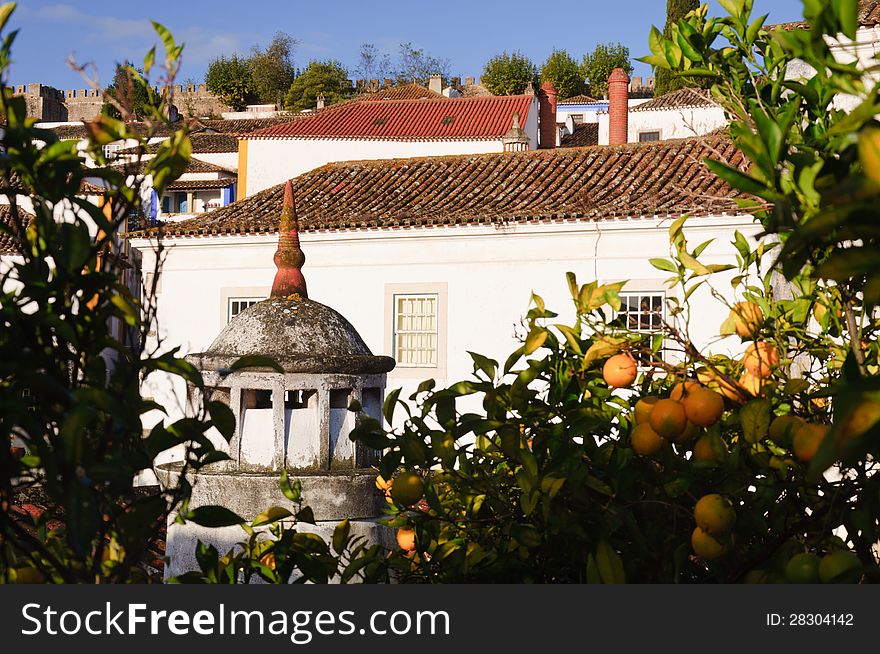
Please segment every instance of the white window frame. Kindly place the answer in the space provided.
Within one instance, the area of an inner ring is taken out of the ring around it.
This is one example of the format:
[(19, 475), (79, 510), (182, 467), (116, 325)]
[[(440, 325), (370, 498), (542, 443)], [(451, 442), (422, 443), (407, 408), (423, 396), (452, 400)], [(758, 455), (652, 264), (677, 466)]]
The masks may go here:
[[(236, 316), (247, 308), (265, 299), (265, 297), (243, 296), (233, 296), (227, 298), (227, 325)], [(246, 306), (239, 308), (237, 312), (233, 313), (233, 303), (246, 303)]]
[[(638, 130), (638, 142), (642, 143), (651, 143), (658, 142), (663, 140), (662, 130), (658, 128), (659, 129), (654, 129)], [(655, 140), (642, 141), (642, 135), (646, 134), (657, 134), (657, 139)]]
[(241, 286), (239, 287), (221, 287), (220, 290), (216, 316), (217, 324), (216, 331), (218, 332), (230, 322), (230, 299), (251, 299), (255, 298), (264, 299), (268, 298), (270, 293), (270, 287), (266, 286)]
[[(400, 293), (393, 296), (394, 313), (393, 318), (393, 356), (400, 366), (411, 368), (437, 368), (439, 331), (438, 317), (439, 311), (439, 298), (437, 293)], [(424, 312), (413, 312), (410, 316), (416, 320), (423, 322), (427, 321), (428, 325), (423, 324), (421, 328), (405, 329), (400, 324), (402, 316), (401, 303), (411, 301), (414, 305), (425, 304), (433, 307), (433, 314), (426, 308)], [(424, 359), (425, 361), (402, 360), (408, 357), (401, 357), (403, 337), (411, 336), (417, 345), (409, 350), (417, 354), (416, 359)]]
[[(664, 334), (664, 327), (667, 317), (667, 305), (668, 293), (664, 290), (647, 290), (625, 289), (619, 295), (621, 302), (621, 310), (614, 312), (614, 320), (624, 316), (636, 316), (636, 328), (630, 325), (631, 321), (627, 319), (621, 326), (631, 331), (643, 334)], [(623, 310), (624, 306), (628, 306), (626, 300), (633, 297), (637, 298), (638, 309), (634, 314)], [(659, 298), (659, 317), (656, 328), (654, 324), (654, 298)], [(651, 298), (651, 308), (646, 314), (641, 310), (642, 298)], [(659, 351), (658, 355), (661, 360), (666, 360), (665, 344)], [(644, 328), (641, 324), (643, 315), (647, 315), (649, 326)], [(645, 367), (640, 360), (640, 367)]]
[(436, 300), (435, 308), (436, 314), (435, 329), (436, 360), (434, 365), (413, 365), (403, 362), (398, 362), (394, 370), (389, 373), (389, 379), (445, 379), (447, 374), (447, 323), (448, 287), (446, 282), (432, 283), (385, 284), (385, 334), (386, 352), (397, 361), (397, 298), (401, 296), (435, 296)]

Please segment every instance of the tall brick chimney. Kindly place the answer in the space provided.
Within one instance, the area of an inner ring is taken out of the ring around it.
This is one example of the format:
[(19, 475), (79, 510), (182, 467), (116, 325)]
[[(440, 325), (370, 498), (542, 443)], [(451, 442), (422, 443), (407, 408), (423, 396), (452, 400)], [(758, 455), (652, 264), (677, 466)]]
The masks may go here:
[(557, 106), (557, 100), (558, 94), (556, 89), (552, 82), (544, 82), (539, 92), (539, 149), (556, 148), (558, 131), (556, 126)]
[(626, 144), (628, 140), (628, 110), (629, 88), (629, 78), (626, 72), (620, 68), (615, 68), (610, 75), (608, 83), (609, 91), (609, 145), (616, 145)]

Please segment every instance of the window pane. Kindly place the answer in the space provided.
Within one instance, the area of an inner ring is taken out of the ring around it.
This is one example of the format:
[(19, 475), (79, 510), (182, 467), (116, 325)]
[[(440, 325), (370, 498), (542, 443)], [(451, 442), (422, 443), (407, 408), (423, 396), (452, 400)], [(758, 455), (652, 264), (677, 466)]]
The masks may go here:
[(437, 320), (436, 311), (438, 299), (434, 293), (423, 295), (395, 295), (394, 353), (398, 364), (407, 367), (437, 367)]

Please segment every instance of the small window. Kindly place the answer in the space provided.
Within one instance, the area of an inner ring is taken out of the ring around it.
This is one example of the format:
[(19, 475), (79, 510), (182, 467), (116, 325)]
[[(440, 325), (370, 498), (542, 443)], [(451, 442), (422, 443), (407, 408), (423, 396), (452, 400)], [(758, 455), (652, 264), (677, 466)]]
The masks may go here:
[[(616, 316), (616, 324), (631, 331), (647, 334), (662, 333), (665, 319), (665, 294), (661, 292), (649, 292), (647, 293), (620, 293), (621, 307)], [(646, 366), (650, 358), (646, 353), (638, 357), (641, 364)], [(663, 352), (662, 345), (658, 355), (662, 358)], [(646, 341), (645, 346), (650, 347), (651, 343)]]
[(639, 142), (655, 142), (660, 141), (660, 130), (655, 130), (653, 131), (645, 131), (639, 133)]
[(584, 123), (584, 114), (570, 114), (570, 117), (575, 125)]
[(117, 154), (119, 150), (123, 149), (124, 142), (117, 142), (113, 143), (107, 144), (102, 147), (102, 150), (105, 158), (109, 161), (111, 161), (117, 158)]
[(394, 356), (400, 367), (421, 368), (437, 367), (438, 355), (438, 294), (407, 294), (394, 296)]
[(227, 321), (231, 321), (237, 315), (249, 307), (263, 300), (265, 298), (229, 298), (228, 303), (228, 310)]

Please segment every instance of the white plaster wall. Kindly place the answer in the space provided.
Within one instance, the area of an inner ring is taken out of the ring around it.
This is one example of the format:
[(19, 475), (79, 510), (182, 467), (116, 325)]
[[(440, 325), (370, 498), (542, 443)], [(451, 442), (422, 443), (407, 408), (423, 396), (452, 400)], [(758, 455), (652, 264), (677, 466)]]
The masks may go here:
[(233, 152), (213, 153), (192, 153), (194, 158), (222, 167), (233, 172), (237, 172), (238, 168), (238, 151)]
[[(386, 284), (448, 284), (447, 373), (438, 384), (452, 383), (468, 377), (473, 369), (468, 349), (502, 360), (518, 345), (514, 335), (522, 315), (528, 310), (531, 291), (543, 296), (549, 308), (560, 313), (559, 322), (571, 322), (574, 315), (564, 273), (576, 272), (579, 282), (631, 280), (632, 290), (662, 290), (667, 275), (650, 266), (649, 257), (669, 257), (668, 219), (634, 219), (590, 223), (526, 224), (501, 228), (482, 226), (303, 234), (302, 241), (306, 257), (305, 273), (310, 298), (334, 307), (352, 323), (375, 354), (392, 354), (387, 335), (392, 317), (385, 312)], [(268, 294), (275, 271), (272, 260), (278, 237), (260, 236), (170, 239), (159, 304), (160, 333), (166, 348), (181, 346), (183, 353), (204, 351), (226, 323), (225, 292), (241, 288), (241, 295)], [(692, 218), (684, 231), (694, 245), (714, 237), (718, 240), (702, 255), (710, 263), (734, 262), (733, 235), (735, 228), (750, 236), (759, 232), (749, 217)], [(704, 345), (714, 340), (727, 312), (705, 289), (693, 295), (696, 319), (690, 332), (696, 342)], [(182, 410), (183, 383), (170, 388), (166, 380), (157, 377), (144, 391), (172, 409)], [(431, 369), (398, 369), (389, 374), (388, 390), (402, 385), (406, 396), (422, 380), (433, 376)], [(144, 240), (134, 240), (132, 245), (144, 251), (144, 271), (152, 268), (152, 255)], [(718, 275), (712, 284), (721, 294), (730, 295), (729, 275)], [(713, 350), (737, 353), (742, 347), (736, 340), (713, 344)]]
[[(478, 154), (504, 151), (501, 140), (447, 141), (410, 141), (319, 139), (251, 139), (248, 144), (246, 195), (249, 196), (328, 163), (342, 161), (371, 160), (465, 154)], [(537, 119), (530, 110), (525, 129), (532, 128), (537, 134)], [(195, 155), (207, 161), (207, 156)], [(534, 127), (529, 124), (532, 120), (536, 121)]]
[(689, 108), (670, 110), (654, 110), (629, 113), (628, 142), (639, 142), (639, 132), (661, 130), (660, 140), (665, 140), (685, 138), (707, 134), (727, 124), (727, 120), (724, 110), (719, 107)]

